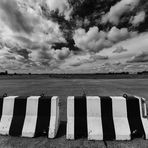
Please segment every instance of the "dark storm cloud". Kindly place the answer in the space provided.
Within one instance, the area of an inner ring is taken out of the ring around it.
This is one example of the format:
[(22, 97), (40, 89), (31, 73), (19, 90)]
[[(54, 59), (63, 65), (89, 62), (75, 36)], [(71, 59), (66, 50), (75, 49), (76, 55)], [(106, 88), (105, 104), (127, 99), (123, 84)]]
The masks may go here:
[[(64, 37), (69, 45), (65, 47), (69, 47), (72, 50), (77, 50), (74, 45), (73, 34), (75, 30), (79, 28), (83, 28), (87, 31), (90, 29), (88, 28), (95, 26), (95, 25), (99, 27), (99, 29), (103, 29), (106, 30), (105, 25), (100, 24), (100, 22), (98, 25), (98, 21), (101, 20), (102, 12), (106, 12), (109, 11), (110, 6), (114, 5), (118, 0), (111, 0), (106, 3), (106, 1), (102, 1), (94, 0), (95, 1), (89, 0), (78, 0), (76, 1), (72, 0), (68, 0), (69, 4), (72, 9), (71, 15), (71, 19), (67, 20), (65, 19), (64, 15), (61, 14), (60, 15), (58, 10), (52, 11), (46, 6), (48, 5), (42, 4), (41, 7), (42, 13), (45, 18), (53, 21), (58, 23), (60, 26), (60, 28), (63, 33)], [(56, 46), (55, 44), (54, 46)]]
[(23, 49), (15, 47), (11, 49), (10, 53), (14, 53), (21, 56), (25, 59), (28, 60), (29, 59), (29, 55), (31, 52), (31, 51), (27, 49), (25, 49), (21, 48)]
[(105, 61), (109, 59), (109, 57), (108, 56), (104, 56), (95, 54), (93, 55), (89, 56), (91, 57), (85, 58), (84, 59), (78, 58), (77, 60), (70, 64), (70, 66), (76, 67), (80, 66), (84, 64), (93, 63), (100, 60), (101, 61)]
[(133, 57), (129, 60), (126, 62), (131, 63), (137, 63), (144, 62), (148, 62), (148, 52), (143, 52)]
[(68, 41), (70, 42), (64, 43), (53, 43), (52, 48), (56, 50), (57, 49), (62, 49), (62, 47), (64, 47), (68, 48), (76, 54), (82, 50), (74, 45), (74, 41), (72, 40)]
[(112, 52), (115, 53), (122, 53), (127, 51), (129, 51), (121, 46), (119, 46)]
[[(138, 27), (144, 25), (147, 19), (143, 20), (143, 22), (136, 26), (132, 26), (131, 21), (131, 15), (133, 18), (143, 9), (143, 4), (140, 3), (148, 4), (147, 3), (147, 2), (143, 0), (142, 1), (136, 0), (130, 0), (132, 1), (124, 0), (112, 0), (108, 1), (104, 0), (98, 1), (100, 0), (76, 0), (78, 1), (72, 0), (68, 0), (70, 8), (72, 8), (72, 13), (71, 11), (70, 18), (72, 19), (66, 20), (64, 14), (59, 14), (59, 13), (58, 9), (50, 11), (50, 10), (47, 5), (43, 4), (41, 5), (42, 13), (45, 18), (53, 21), (58, 23), (62, 32), (63, 32), (64, 38), (66, 39), (67, 43), (63, 45), (63, 47), (67, 47), (74, 51), (76, 50), (83, 49), (84, 45), (82, 46), (76, 42), (77, 39), (73, 39), (75, 31), (81, 28), (85, 30), (85, 32), (89, 32), (90, 28), (95, 27), (93, 26), (98, 27), (99, 31), (109, 32), (108, 37), (110, 41), (114, 42), (118, 42), (126, 39), (132, 37), (131, 32), (137, 30), (135, 31), (140, 31), (141, 27)], [(96, 48), (98, 49), (93, 49), (91, 50), (99, 51), (103, 49), (105, 47), (110, 47), (112, 44), (105, 40), (106, 41), (102, 43)], [(102, 16), (106, 14), (107, 15), (108, 14), (112, 16), (107, 18), (110, 19), (105, 24), (101, 24)], [(62, 44), (55, 44), (54, 43), (53, 48), (57, 49), (61, 49), (62, 48)], [(118, 22), (116, 28), (112, 22), (113, 21), (110, 22), (111, 19)], [(122, 12), (119, 11), (121, 10)], [(95, 47), (94, 45), (93, 48)]]
[[(3, 19), (4, 17), (4, 20), (11, 29), (15, 31), (21, 32), (25, 32), (29, 34), (30, 33), (33, 31), (33, 26), (31, 24), (29, 19), (23, 14), (18, 10), (17, 3), (16, 4), (15, 0), (1, 0), (0, 3), (0, 8), (3, 10), (4, 14)], [(3, 14), (0, 14), (2, 15), (3, 15)]]
[(4, 47), (4, 43), (0, 41), (0, 49), (3, 49)]
[(110, 58), (107, 56), (97, 55), (96, 53), (96, 55), (92, 55), (91, 58), (92, 59), (95, 61), (100, 60), (108, 60)]
[(5, 58), (9, 60), (16, 60), (15, 56), (11, 55), (5, 55)]

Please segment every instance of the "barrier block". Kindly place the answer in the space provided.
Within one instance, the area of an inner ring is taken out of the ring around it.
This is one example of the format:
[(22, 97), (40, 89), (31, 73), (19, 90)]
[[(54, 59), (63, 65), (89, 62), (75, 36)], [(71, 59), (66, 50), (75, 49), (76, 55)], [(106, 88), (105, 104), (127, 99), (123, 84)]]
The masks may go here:
[(67, 128), (66, 132), (67, 130), (66, 138), (69, 139), (75, 139), (74, 134), (74, 96), (69, 96), (67, 100)]
[(119, 96), (83, 96), (79, 97), (75, 96), (70, 96), (67, 100), (67, 127), (66, 138), (69, 139), (88, 138), (88, 140), (129, 140), (136, 137), (142, 137), (146, 139), (147, 139), (148, 135), (148, 122), (147, 118), (143, 117), (144, 115), (147, 116), (145, 100), (143, 100), (144, 103), (142, 104), (142, 99), (134, 96), (129, 96), (125, 97)]
[(115, 130), (116, 136), (116, 140), (130, 140), (131, 138), (130, 128), (129, 125), (127, 117), (127, 113), (126, 102), (125, 98), (121, 97), (110, 97), (112, 98), (113, 114), (113, 118)]
[(25, 137), (33, 137), (35, 136), (36, 124), (38, 112), (38, 104), (40, 96), (30, 96), (32, 97), (28, 97), (27, 100), (26, 116), (25, 117), (24, 124), (22, 132), (22, 136)]
[(59, 114), (59, 100), (57, 96), (54, 96), (51, 101), (51, 112), (50, 123), (48, 135), (49, 138), (55, 138), (56, 135), (58, 130), (60, 121), (58, 120), (60, 119)]
[(145, 131), (142, 123), (141, 112), (142, 114), (141, 109), (141, 104), (138, 98), (134, 96), (128, 96), (124, 99), (126, 99), (127, 111), (127, 116), (128, 120), (131, 133), (131, 137), (132, 139), (136, 137), (136, 138), (143, 137), (144, 139), (145, 135)]
[(3, 101), (2, 114), (0, 124), (0, 134), (4, 135), (8, 135), (9, 134), (9, 130), (11, 125), (11, 123), (13, 116), (14, 102), (14, 101), (17, 96), (8, 96), (10, 97), (6, 97)]
[(103, 133), (102, 126), (101, 113), (100, 102), (100, 98), (96, 96), (88, 96), (87, 99), (87, 117), (88, 133), (88, 140), (103, 140)]
[(139, 99), (140, 114), (142, 123), (144, 130), (143, 138), (146, 139), (148, 139), (148, 120), (147, 115), (146, 100), (143, 98), (141, 98), (137, 96), (134, 97), (138, 99)]
[(2, 98), (3, 99), (2, 108), (2, 112), (0, 124), (0, 134), (5, 135), (17, 136), (28, 137), (35, 137), (43, 135), (48, 135), (49, 138), (54, 138), (56, 135), (59, 125), (59, 98), (56, 96), (51, 97), (47, 96), (32, 96), (28, 97), (22, 96), (16, 97), (18, 96), (11, 96)]

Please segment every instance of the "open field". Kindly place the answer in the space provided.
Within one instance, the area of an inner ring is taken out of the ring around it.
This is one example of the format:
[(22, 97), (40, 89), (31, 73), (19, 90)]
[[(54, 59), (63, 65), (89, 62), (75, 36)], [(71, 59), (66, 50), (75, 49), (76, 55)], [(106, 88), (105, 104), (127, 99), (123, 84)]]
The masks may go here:
[[(9, 147), (19, 148), (20, 147), (24, 148), (28, 147), (32, 148), (57, 147), (64, 148), (69, 147), (73, 148), (75, 147), (79, 148), (79, 147), (83, 148), (90, 147), (96, 148), (97, 147), (101, 148), (107, 147), (103, 141), (88, 141), (85, 139), (81, 139), (74, 141), (69, 141), (65, 139), (66, 129), (66, 100), (67, 96), (74, 95), (82, 95), (84, 90), (87, 95), (122, 95), (125, 93), (132, 94), (144, 97), (148, 100), (148, 79), (117, 79), (119, 80), (113, 79), (51, 79), (47, 78), (43, 79), (24, 79), (18, 78), (20, 79), (0, 79), (0, 95), (6, 93), (9, 95), (39, 95), (43, 93), (46, 95), (58, 95), (60, 98), (60, 105), (61, 125), (58, 134), (57, 138), (52, 140), (45, 137), (33, 138), (32, 139), (28, 138), (22, 138), (6, 136), (0, 136), (0, 147), (4, 148)], [(131, 141), (107, 141), (107, 146), (110, 148), (118, 148), (122, 147), (127, 148), (148, 148), (148, 140), (135, 139)]]

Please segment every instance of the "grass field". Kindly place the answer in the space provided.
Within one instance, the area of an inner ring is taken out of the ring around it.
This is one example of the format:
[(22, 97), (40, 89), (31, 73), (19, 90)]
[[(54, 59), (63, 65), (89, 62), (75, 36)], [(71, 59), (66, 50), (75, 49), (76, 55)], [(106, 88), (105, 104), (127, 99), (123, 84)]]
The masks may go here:
[(114, 95), (122, 95), (125, 93), (136, 95), (144, 97), (148, 100), (148, 79), (117, 79), (119, 80), (113, 79), (75, 79), (48, 79), (50, 78), (42, 79), (33, 78), (27, 79), (15, 78), (13, 79), (0, 79), (0, 95), (6, 93), (9, 95), (39, 95), (43, 93), (46, 95), (58, 95), (60, 98), (60, 107), (61, 123), (59, 131), (56, 139), (49, 139), (45, 137), (33, 138), (32, 139), (28, 138), (24, 138), (5, 136), (0, 136), (0, 147), (4, 148), (8, 147), (9, 148), (13, 147), (14, 148), (20, 148), (20, 147), (24, 148), (28, 147), (33, 148), (44, 148), (51, 147), (56, 148), (54, 147), (64, 148), (68, 147), (73, 148), (75, 147), (80, 148), (78, 147), (84, 148), (88, 147), (97, 148), (97, 147), (102, 148), (106, 147), (113, 148), (121, 148), (119, 147), (128, 148), (148, 148), (148, 140), (139, 139), (135, 139), (131, 141), (107, 141), (107, 147), (103, 141), (89, 141), (86, 139), (82, 139), (71, 141), (65, 140), (66, 128), (66, 100), (67, 96), (74, 95), (82, 95), (84, 90), (87, 95), (103, 95), (107, 96)]

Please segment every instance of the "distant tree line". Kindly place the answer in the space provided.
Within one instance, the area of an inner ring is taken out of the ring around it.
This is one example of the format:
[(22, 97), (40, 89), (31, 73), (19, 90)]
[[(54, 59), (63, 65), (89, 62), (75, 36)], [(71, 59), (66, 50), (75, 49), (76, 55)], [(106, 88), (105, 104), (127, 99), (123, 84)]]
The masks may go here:
[(7, 70), (4, 72), (0, 72), (0, 75), (8, 75), (8, 71)]
[(138, 75), (147, 74), (148, 74), (148, 71), (144, 71), (140, 72), (137, 72)]
[[(86, 77), (90, 76), (89, 77), (93, 76), (97, 77), (98, 76), (102, 76), (100, 77), (105, 76), (121, 76), (119, 75), (124, 76), (128, 76), (132, 74), (128, 72), (116, 72), (100, 73), (61, 73), (63, 74), (59, 73), (54, 73), (38, 74), (33, 74), (29, 72), (28, 74), (27, 73), (25, 74), (26, 73), (22, 74), (24, 73), (20, 74), (15, 72), (13, 74), (9, 74), (7, 70), (3, 72), (0, 72), (0, 75), (42, 75), (47, 75), (52, 78), (64, 78), (79, 77)], [(148, 71), (141, 71), (143, 72), (138, 72), (133, 75), (148, 75)]]

